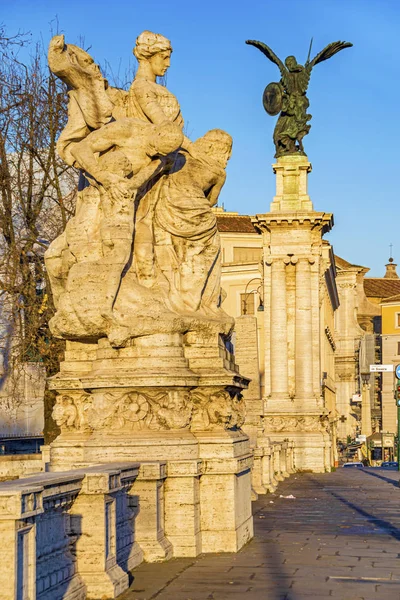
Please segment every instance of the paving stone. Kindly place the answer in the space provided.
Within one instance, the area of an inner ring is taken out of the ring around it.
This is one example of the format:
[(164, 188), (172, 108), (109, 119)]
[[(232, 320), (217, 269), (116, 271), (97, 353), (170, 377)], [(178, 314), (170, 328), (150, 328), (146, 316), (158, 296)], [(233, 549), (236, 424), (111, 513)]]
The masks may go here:
[[(134, 582), (129, 590), (119, 600), (229, 600), (297, 600), (333, 598), (343, 600), (400, 600), (400, 488), (396, 487), (399, 474), (386, 473), (383, 479), (377, 469), (366, 469), (355, 473), (339, 469), (333, 474), (296, 474), (280, 484), (277, 494), (260, 496), (254, 504), (255, 518), (255, 538), (237, 554), (202, 555), (194, 559), (174, 559), (166, 563), (140, 565), (134, 572)], [(291, 501), (279, 498), (280, 494), (284, 495), (293, 494), (297, 499)]]

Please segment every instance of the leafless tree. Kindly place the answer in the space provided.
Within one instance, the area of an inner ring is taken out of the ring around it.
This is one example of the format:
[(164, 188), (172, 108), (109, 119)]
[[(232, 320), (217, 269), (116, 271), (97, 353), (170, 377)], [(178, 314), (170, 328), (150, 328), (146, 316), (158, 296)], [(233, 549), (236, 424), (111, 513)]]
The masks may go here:
[[(0, 327), (0, 341), (3, 358), (3, 379), (7, 379), (9, 401), (15, 405), (19, 400), (19, 377), (26, 364), (34, 362), (42, 366), (47, 376), (57, 373), (64, 343), (51, 337), (47, 324), (53, 312), (53, 306), (50, 287), (46, 283), (43, 255), (50, 242), (62, 232), (73, 213), (77, 173), (60, 159), (56, 152), (56, 141), (67, 121), (67, 95), (65, 87), (48, 69), (45, 50), (41, 44), (34, 46), (29, 61), (19, 60), (18, 48), (28, 43), (27, 36), (21, 33), (8, 38), (4, 27), (0, 26), (0, 276), (0, 308), (2, 313)], [(48, 392), (45, 399), (45, 410), (50, 411), (53, 400)]]

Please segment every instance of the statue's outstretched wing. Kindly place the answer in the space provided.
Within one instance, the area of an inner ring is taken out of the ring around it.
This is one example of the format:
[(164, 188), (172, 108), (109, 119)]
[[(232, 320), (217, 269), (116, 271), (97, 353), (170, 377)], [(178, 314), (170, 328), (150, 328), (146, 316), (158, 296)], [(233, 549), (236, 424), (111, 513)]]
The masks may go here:
[(277, 65), (280, 71), (283, 78), (286, 76), (287, 70), (285, 66), (281, 60), (277, 56), (267, 45), (262, 42), (254, 40), (246, 40), (246, 44), (252, 45), (260, 50), (269, 60)]
[(315, 65), (332, 57), (337, 53), (346, 48), (353, 47), (353, 43), (338, 41), (332, 43), (328, 45), (311, 60), (306, 63), (305, 67), (310, 71)]

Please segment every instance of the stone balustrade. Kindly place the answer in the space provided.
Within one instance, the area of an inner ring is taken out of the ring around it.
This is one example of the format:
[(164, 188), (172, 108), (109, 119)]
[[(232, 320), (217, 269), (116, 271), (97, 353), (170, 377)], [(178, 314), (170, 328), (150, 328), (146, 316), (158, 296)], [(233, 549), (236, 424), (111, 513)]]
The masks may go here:
[(12, 600), (22, 598), (37, 598), (43, 600), (54, 598), (73, 598), (78, 600), (86, 598), (86, 589), (83, 579), (77, 572), (74, 554), (77, 538), (72, 529), (69, 512), (82, 487), (83, 473), (70, 474), (43, 474), (0, 484), (0, 538), (2, 542), (0, 546), (0, 600)]
[(254, 460), (252, 472), (252, 488), (256, 498), (258, 494), (271, 493), (275, 491), (280, 481), (287, 477), (295, 472), (294, 457), (294, 447), (295, 445), (293, 441), (277, 442), (269, 442), (264, 446), (258, 446), (253, 450), (254, 454)]
[(149, 518), (145, 504), (139, 520), (138, 514), (141, 509), (134, 487), (135, 482), (140, 479), (140, 465), (136, 463), (103, 465), (61, 473), (45, 473), (0, 484), (0, 600), (31, 598), (38, 600), (76, 600), (105, 597), (114, 598), (126, 589), (130, 583), (128, 573), (143, 560), (143, 552), (136, 537), (135, 521), (144, 522)]
[[(175, 556), (194, 556), (203, 551), (214, 551), (208, 538), (212, 529), (207, 521), (215, 512), (211, 505), (209, 515), (200, 514), (200, 478), (204, 478), (204, 485), (214, 485), (214, 480), (226, 475), (210, 471), (211, 466), (198, 459), (183, 461), (154, 461), (111, 463), (63, 472), (45, 472), (19, 479), (0, 483), (0, 600), (17, 600), (24, 598), (39, 600), (79, 600), (117, 597), (129, 587), (129, 572), (144, 560), (151, 562), (165, 560)], [(258, 493), (275, 491), (277, 482), (293, 472), (293, 442), (282, 442), (255, 449), (253, 481), (259, 480)]]

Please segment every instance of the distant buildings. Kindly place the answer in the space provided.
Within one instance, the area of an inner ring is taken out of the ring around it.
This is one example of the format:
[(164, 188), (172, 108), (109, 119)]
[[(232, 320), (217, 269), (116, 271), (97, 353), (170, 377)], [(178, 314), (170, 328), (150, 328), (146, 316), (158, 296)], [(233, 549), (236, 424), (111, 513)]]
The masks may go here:
[[(322, 252), (326, 266), (324, 280), (321, 284), (326, 291), (319, 306), (320, 322), (320, 391), (329, 413), (330, 426), (338, 440), (345, 441), (361, 433), (361, 417), (362, 373), (367, 385), (370, 403), (372, 432), (397, 432), (397, 416), (393, 395), (393, 373), (370, 373), (370, 364), (400, 364), (400, 282), (392, 259), (387, 263), (385, 275), (381, 278), (367, 278), (368, 267), (353, 264), (333, 254), (329, 243), (323, 240)], [(237, 319), (235, 346), (237, 361), (245, 375), (252, 377), (253, 382), (246, 394), (255, 397), (266, 398), (266, 370), (268, 366), (265, 356), (265, 345), (272, 342), (266, 338), (265, 314), (263, 248), (263, 238), (253, 224), (252, 217), (216, 208), (222, 247), (222, 287), (226, 295), (223, 306), (226, 311)], [(248, 333), (245, 347), (240, 343), (245, 328), (240, 318), (251, 316), (255, 319), (254, 342), (258, 364), (257, 378), (254, 369), (254, 356), (252, 366), (248, 364), (249, 350)], [(288, 319), (292, 309), (288, 305)], [(289, 341), (288, 351), (290, 357), (291, 350)], [(277, 325), (271, 321), (271, 328)]]

